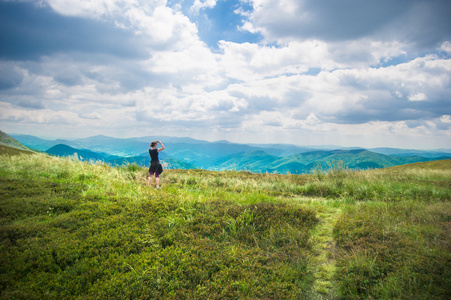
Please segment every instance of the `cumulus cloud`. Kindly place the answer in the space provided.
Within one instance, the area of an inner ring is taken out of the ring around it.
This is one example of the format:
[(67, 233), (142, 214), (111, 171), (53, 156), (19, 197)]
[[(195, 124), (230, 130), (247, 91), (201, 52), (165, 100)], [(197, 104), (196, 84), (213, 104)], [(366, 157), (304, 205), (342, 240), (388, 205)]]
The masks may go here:
[(375, 144), (393, 146), (416, 144), (427, 136), (432, 145), (445, 145), (443, 137), (449, 137), (451, 108), (451, 38), (450, 3), (444, 0), (371, 1), (253, 0), (228, 1), (206, 0), (181, 1), (151, 0), (70, 0), (0, 1), (0, 39), (2, 43), (0, 50), (0, 123), (12, 129), (28, 130), (35, 123), (47, 130), (53, 125), (61, 132), (65, 128), (79, 128), (69, 131), (79, 135), (98, 133), (137, 136), (142, 128), (158, 128), (162, 133), (214, 139), (228, 138), (239, 142), (264, 142), (275, 139), (298, 143), (354, 145)]
[(391, 39), (396, 39), (407, 42), (428, 43), (435, 46), (437, 42), (442, 41), (444, 34), (448, 39), (451, 26), (451, 22), (448, 17), (451, 10), (451, 3), (446, 0), (418, 1), (419, 0), (396, 1), (385, 0), (379, 1), (355, 1), (351, 0), (337, 1), (331, 0), (323, 1), (295, 0), (284, 1), (270, 0), (252, 0), (254, 10), (249, 18), (252, 25), (252, 30), (262, 32), (269, 41), (317, 39), (328, 41), (357, 40), (369, 36), (380, 37), (389, 33)]
[(332, 61), (326, 44), (319, 41), (293, 42), (283, 47), (267, 46), (261, 46), (256, 44), (246, 43), (240, 44), (231, 42), (221, 41), (218, 45), (223, 52), (221, 60), (227, 75), (232, 78), (248, 81), (254, 79), (304, 73), (308, 71), (312, 68), (322, 68), (326, 69), (336, 67), (335, 63)]
[(317, 86), (328, 86), (328, 90), (320, 91), (321, 90), (312, 91), (313, 96), (309, 103), (309, 109), (318, 109), (318, 115), (330, 121), (342, 123), (368, 122), (378, 120), (396, 121), (424, 117), (437, 117), (445, 113), (449, 113), (450, 105), (446, 95), (450, 90), (450, 76), (449, 72), (450, 60), (441, 60), (431, 57), (415, 59), (410, 62), (385, 68), (375, 68), (338, 70), (321, 74), (314, 79), (320, 81)]
[(195, 0), (193, 6), (192, 4), (191, 10), (196, 13), (200, 10), (204, 8), (211, 8), (215, 6), (217, 1), (218, 0)]

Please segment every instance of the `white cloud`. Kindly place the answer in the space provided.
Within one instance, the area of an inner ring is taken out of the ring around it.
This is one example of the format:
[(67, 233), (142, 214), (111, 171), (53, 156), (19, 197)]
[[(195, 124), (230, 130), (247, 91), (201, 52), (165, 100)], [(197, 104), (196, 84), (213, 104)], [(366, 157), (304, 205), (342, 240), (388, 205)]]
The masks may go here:
[(216, 5), (217, 1), (218, 0), (195, 0), (193, 4), (190, 9), (192, 12), (196, 13), (200, 12), (198, 11), (205, 8), (212, 8)]
[[(419, 13), (417, 1), (408, 1), (403, 4), (386, 1), (369, 1), (367, 5), (346, 0), (341, 4), (348, 12), (336, 6), (336, 1), (326, 1), (326, 8), (313, 1), (293, 1), (257, 0), (245, 1), (255, 9), (234, 11), (246, 21), (240, 29), (264, 34), (264, 40), (259, 43), (240, 43), (227, 40), (219, 41), (219, 49), (211, 49), (200, 39), (195, 17), (182, 15), (190, 8), (181, 9), (182, 3), (158, 1), (118, 0), (81, 1), (46, 0), (52, 9), (62, 16), (71, 16), (70, 20), (77, 20), (76, 26), (88, 24), (98, 26), (94, 35), (82, 31), (77, 37), (86, 37), (93, 41), (103, 36), (102, 29), (115, 28), (105, 35), (111, 42), (98, 47), (79, 47), (74, 44), (38, 53), (39, 59), (2, 59), (0, 75), (0, 123), (15, 126), (38, 124), (47, 126), (76, 127), (88, 134), (87, 127), (98, 133), (114, 131), (136, 136), (141, 129), (157, 126), (162, 133), (197, 134), (198, 138), (218, 136), (244, 142), (262, 142), (277, 139), (302, 143), (357, 145), (408, 145), (420, 141), (425, 134), (433, 146), (435, 139), (449, 137), (451, 80), (450, 39), (444, 41), (443, 26), (441, 38), (433, 37), (438, 42), (434, 49), (422, 48), (427, 55), (419, 56), (410, 29), (406, 38), (399, 38), (402, 31), (389, 28), (397, 19), (408, 20)], [(214, 8), (216, 1), (195, 1), (191, 9)], [(431, 12), (437, 11), (438, 0), (432, 6), (419, 0)], [(431, 18), (429, 13), (420, 18), (420, 25)], [(115, 37), (111, 32), (123, 34), (124, 39)], [(335, 9), (338, 14), (328, 20)]]
[(137, 35), (146, 35), (147, 42), (143, 45), (149, 49), (159, 48), (163, 47), (171, 49), (180, 49), (192, 43), (198, 42), (197, 31), (196, 26), (189, 21), (189, 19), (178, 11), (166, 6), (167, 0), (58, 0), (44, 0), (58, 13), (67, 16), (71, 16), (98, 19), (110, 22), (116, 26), (123, 29), (132, 30)]
[(78, 115), (80, 118), (94, 120), (101, 120), (102, 118), (102, 117), (99, 113), (93, 112), (95, 113), (79, 113)]
[(2, 102), (0, 102), (0, 107), (2, 107), (0, 114), (0, 118), (3, 122), (8, 121), (21, 122), (35, 124), (47, 124), (60, 125), (75, 124), (79, 123), (78, 115), (72, 112), (66, 111), (56, 111), (48, 109), (34, 110), (25, 110), (17, 108), (10, 104)]
[(440, 117), (440, 120), (442, 123), (451, 124), (451, 116), (449, 115), (444, 115)]
[(167, 49), (173, 49), (177, 50), (182, 49), (189, 45), (198, 43), (197, 30), (196, 26), (190, 22), (187, 17), (178, 12), (174, 13), (172, 9), (163, 5), (144, 9), (141, 7), (133, 7), (128, 9), (123, 13), (128, 17), (128, 21), (137, 34), (144, 34), (149, 38), (147, 46), (151, 48), (156, 48), (163, 47)]
[(314, 41), (296, 42), (291, 43), (279, 47), (271, 46), (261, 46), (256, 44), (246, 43), (241, 44), (230, 42), (220, 41), (219, 46), (223, 53), (221, 56), (221, 64), (225, 70), (227, 76), (231, 78), (246, 81), (251, 81), (257, 79), (287, 75), (300, 74), (307, 72), (311, 68), (331, 69), (338, 66), (332, 60), (326, 44), (321, 41)]
[(449, 55), (451, 52), (451, 41), (447, 41), (443, 42), (439, 49), (440, 50), (448, 53)]
[(92, 17), (97, 18), (117, 12), (120, 8), (118, 4), (122, 4), (129, 5), (133, 4), (133, 0), (128, 1), (124, 0), (45, 0), (50, 6), (54, 10), (62, 15), (71, 16)]
[(198, 45), (194, 45), (190, 47), (187, 47), (179, 51), (168, 51), (156, 53), (151, 59), (147, 61), (147, 67), (152, 71), (158, 73), (166, 73), (177, 74), (181, 76), (184, 74), (188, 74), (193, 75), (194, 72), (196, 76), (206, 73), (214, 73), (218, 71), (218, 67), (215, 56), (210, 51), (210, 50), (200, 43)]
[(411, 95), (407, 98), (411, 101), (424, 101), (428, 99), (426, 95), (423, 93), (417, 93), (413, 95)]

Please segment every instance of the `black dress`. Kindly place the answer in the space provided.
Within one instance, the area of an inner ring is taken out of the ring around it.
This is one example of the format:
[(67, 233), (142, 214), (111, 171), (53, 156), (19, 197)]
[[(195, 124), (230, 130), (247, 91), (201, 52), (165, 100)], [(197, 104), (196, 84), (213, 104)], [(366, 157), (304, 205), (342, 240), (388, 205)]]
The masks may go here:
[(149, 152), (151, 159), (150, 167), (149, 168), (149, 172), (155, 172), (159, 174), (160, 174), (163, 172), (163, 168), (160, 162), (159, 163), (159, 158), (158, 156), (159, 154), (157, 149), (150, 149)]

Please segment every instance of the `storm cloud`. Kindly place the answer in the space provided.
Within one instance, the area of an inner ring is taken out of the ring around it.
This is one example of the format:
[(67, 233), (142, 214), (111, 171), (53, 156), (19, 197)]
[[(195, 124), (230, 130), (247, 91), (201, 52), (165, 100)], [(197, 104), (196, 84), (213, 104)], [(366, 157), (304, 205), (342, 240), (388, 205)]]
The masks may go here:
[(47, 6), (40, 6), (27, 2), (6, 2), (0, 1), (0, 39), (2, 46), (0, 50), (0, 58), (11, 60), (36, 60), (43, 56), (48, 56), (59, 53), (72, 52), (92, 53), (93, 54), (100, 53), (122, 58), (146, 58), (146, 53), (140, 45), (139, 38), (130, 31), (117, 27), (109, 22), (79, 17), (66, 17), (58, 14)]

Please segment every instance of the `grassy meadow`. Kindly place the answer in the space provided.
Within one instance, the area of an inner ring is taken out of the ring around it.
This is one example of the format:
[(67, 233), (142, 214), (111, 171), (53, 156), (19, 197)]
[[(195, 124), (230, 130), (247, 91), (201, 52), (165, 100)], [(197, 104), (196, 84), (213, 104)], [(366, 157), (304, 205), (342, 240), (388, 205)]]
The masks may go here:
[(61, 158), (2, 149), (0, 160), (0, 299), (447, 299), (451, 292), (451, 160), (437, 161), (366, 171), (351, 171), (338, 167), (325, 173), (319, 170), (309, 175), (283, 175), (228, 171), (218, 172), (199, 170), (165, 170), (161, 176), (161, 189), (147, 186), (147, 169), (132, 165), (113, 167), (103, 163), (85, 163), (73, 158)]

